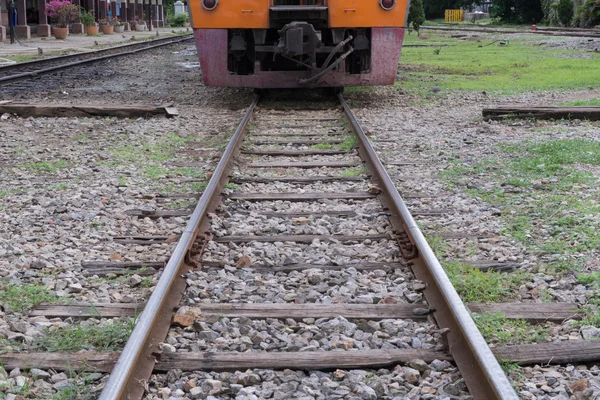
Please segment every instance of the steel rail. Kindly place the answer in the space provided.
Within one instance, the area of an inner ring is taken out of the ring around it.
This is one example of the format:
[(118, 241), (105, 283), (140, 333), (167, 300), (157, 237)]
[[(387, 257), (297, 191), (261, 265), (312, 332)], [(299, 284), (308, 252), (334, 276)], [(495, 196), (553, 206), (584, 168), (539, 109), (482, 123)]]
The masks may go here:
[(381, 187), (385, 202), (391, 214), (390, 219), (397, 232), (406, 232), (410, 241), (409, 246), (415, 254), (416, 258), (410, 260), (416, 276), (428, 284), (425, 295), (431, 307), (435, 309), (434, 315), (440, 328), (449, 328), (447, 337), (449, 349), (474, 399), (486, 399), (518, 400), (518, 397), (501, 367), (475, 324), (468, 311), (416, 223), (360, 125), (342, 95), (337, 94), (346, 114), (358, 137), (361, 156), (368, 163), (367, 168), (372, 175), (373, 182)]
[[(32, 78), (36, 76), (51, 73), (59, 70), (100, 61), (132, 54), (168, 45), (174, 44), (193, 39), (191, 35), (182, 38), (169, 40), (165, 39), (159, 39), (160, 43), (128, 51), (91, 58), (58, 65), (33, 71), (16, 74), (4, 77), (0, 77), (0, 85), (7, 84), (13, 82)], [(155, 42), (143, 42), (112, 47), (100, 50), (96, 52), (105, 52), (128, 47), (138, 46)], [(43, 63), (47, 63), (61, 59), (79, 57), (95, 53), (77, 53), (71, 55), (56, 57), (49, 59), (45, 59)], [(30, 65), (31, 62), (11, 65), (12, 69)], [(32, 63), (41, 63), (42, 60), (37, 60)]]
[(138, 362), (144, 358), (153, 365), (154, 360), (148, 359), (152, 352), (149, 348), (148, 343), (159, 320), (161, 310), (165, 310), (164, 304), (171, 291), (176, 279), (180, 274), (189, 250), (195, 242), (199, 230), (202, 224), (208, 220), (207, 214), (218, 198), (228, 178), (228, 173), (232, 159), (239, 150), (246, 133), (246, 128), (260, 97), (256, 95), (225, 150), (184, 231), (137, 323), (100, 395), (98, 400), (112, 400), (136, 398), (130, 394), (134, 391), (143, 395), (144, 379), (138, 377), (134, 379)]

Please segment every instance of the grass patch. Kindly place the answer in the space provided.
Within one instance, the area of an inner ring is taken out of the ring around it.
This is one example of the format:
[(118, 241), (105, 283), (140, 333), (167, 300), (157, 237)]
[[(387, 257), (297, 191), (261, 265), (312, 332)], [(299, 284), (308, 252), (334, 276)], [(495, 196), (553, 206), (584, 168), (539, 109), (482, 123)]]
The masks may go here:
[(357, 138), (355, 135), (351, 135), (341, 143), (338, 146), (339, 149), (343, 151), (350, 151), (356, 147), (357, 145)]
[(591, 285), (595, 285), (599, 287), (600, 287), (600, 272), (591, 272), (593, 273), (584, 274), (580, 274), (577, 279), (577, 283), (590, 286)]
[(58, 328), (50, 328), (46, 329), (45, 334), (37, 338), (32, 345), (33, 348), (43, 351), (54, 352), (65, 351), (92, 350), (101, 351), (121, 349), (124, 345), (132, 331), (135, 323), (132, 319), (126, 318), (110, 320), (100, 325), (94, 325), (86, 326), (76, 325)]
[(50, 293), (46, 287), (42, 285), (21, 284), (17, 285), (13, 284), (0, 284), (0, 304), (4, 305), (9, 309), (6, 311), (18, 312), (22, 312), (26, 309), (30, 309), (41, 303), (47, 302), (52, 303), (56, 302), (58, 298)]
[(600, 85), (600, 55), (576, 50), (555, 50), (527, 43), (528, 39), (510, 38), (510, 44), (502, 47), (488, 39), (480, 42), (443, 37), (427, 31), (427, 40), (420, 39), (415, 35), (406, 35), (405, 44), (427, 44), (428, 40), (435, 43), (448, 45), (440, 50), (429, 47), (403, 47), (400, 68), (406, 78), (397, 84), (411, 93), (430, 92), (433, 86), (438, 86), (443, 90), (484, 91), (502, 94), (512, 94), (545, 90), (569, 90)]
[(17, 194), (22, 192), (21, 190), (17, 189), (6, 189), (8, 190), (2, 189), (4, 190), (0, 190), (0, 199), (1, 199), (8, 195), (13, 194)]
[(332, 147), (334, 146), (330, 143), (319, 143), (314, 145), (313, 146), (312, 144), (311, 149), (318, 150), (326, 150), (334, 148)]
[(364, 166), (359, 166), (357, 167), (345, 168), (341, 171), (340, 175), (343, 177), (351, 178), (352, 177), (357, 177), (363, 175), (364, 175), (368, 172)]
[(575, 100), (559, 104), (561, 106), (600, 106), (600, 98), (598, 99), (579, 100)]
[(591, 325), (600, 328), (600, 271), (594, 271), (596, 272), (584, 273), (579, 274), (577, 278), (577, 283), (587, 286), (593, 290), (592, 292), (587, 294), (587, 303), (588, 307), (585, 308), (585, 316), (579, 321), (574, 322), (575, 325), (582, 326)]
[(69, 187), (68, 185), (64, 183), (61, 183), (54, 186), (50, 187), (50, 190), (55, 191), (63, 191), (69, 189)]
[(42, 56), (38, 55), (16, 55), (12, 56), (6, 57), (7, 58), (18, 63), (26, 62), (36, 60), (43, 58)]
[(488, 344), (526, 344), (545, 340), (546, 336), (549, 332), (548, 328), (538, 325), (533, 325), (524, 320), (516, 319), (509, 319), (501, 313), (485, 313), (481, 314), (474, 314), (473, 318), (483, 336)]
[(169, 173), (169, 170), (166, 168), (156, 164), (151, 164), (144, 169), (144, 172), (145, 176), (153, 180), (158, 180), (159, 178), (163, 177)]
[(68, 164), (65, 160), (58, 160), (56, 161), (43, 161), (33, 162), (25, 164), (19, 165), (20, 168), (28, 169), (37, 173), (51, 173), (53, 174), (57, 172), (61, 169), (67, 168)]
[(516, 272), (509, 274), (504, 274), (494, 271), (490, 271), (484, 272), (467, 264), (456, 262), (447, 262), (442, 264), (454, 286), (464, 302), (501, 302), (514, 297), (519, 285), (525, 280), (525, 274)]
[(600, 142), (581, 140), (557, 140), (544, 142), (529, 142), (503, 147), (504, 154), (500, 158), (473, 165), (456, 165), (442, 175), (451, 184), (460, 185), (467, 181), (485, 181), (488, 185), (484, 188), (466, 189), (469, 193), (500, 208), (505, 226), (501, 233), (528, 246), (528, 250), (536, 254), (558, 255), (548, 264), (551, 268), (556, 263), (555, 271), (564, 270), (577, 264), (577, 259), (570, 260), (571, 256), (588, 253), (600, 247), (600, 235), (595, 217), (600, 211), (600, 206), (596, 199), (585, 194), (586, 188), (596, 185), (597, 179), (590, 173), (576, 169), (573, 165), (600, 165)]

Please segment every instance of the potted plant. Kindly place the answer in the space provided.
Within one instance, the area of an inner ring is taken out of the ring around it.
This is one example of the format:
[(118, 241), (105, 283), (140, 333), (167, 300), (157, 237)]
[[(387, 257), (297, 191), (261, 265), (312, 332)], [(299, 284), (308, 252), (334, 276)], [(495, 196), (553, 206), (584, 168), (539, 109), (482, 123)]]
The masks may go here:
[(140, 19), (136, 21), (135, 28), (136, 31), (143, 31), (147, 30), (146, 24), (144, 20), (142, 19)]
[(109, 17), (106, 18), (99, 21), (101, 29), (103, 34), (107, 35), (111, 35), (114, 34), (114, 22), (113, 18)]
[(95, 22), (95, 18), (94, 14), (92, 10), (89, 10), (89, 11), (81, 13), (80, 18), (81, 22), (86, 28), (87, 35), (90, 36), (95, 35), (99, 33), (99, 29)]
[(49, 0), (46, 5), (46, 15), (56, 24), (53, 28), (53, 34), (56, 39), (64, 40), (68, 35), (68, 25), (79, 17), (79, 7), (69, 1), (71, 0)]
[(125, 28), (125, 24), (123, 23), (118, 19), (116, 19), (114, 26), (114, 32), (117, 33), (123, 33)]

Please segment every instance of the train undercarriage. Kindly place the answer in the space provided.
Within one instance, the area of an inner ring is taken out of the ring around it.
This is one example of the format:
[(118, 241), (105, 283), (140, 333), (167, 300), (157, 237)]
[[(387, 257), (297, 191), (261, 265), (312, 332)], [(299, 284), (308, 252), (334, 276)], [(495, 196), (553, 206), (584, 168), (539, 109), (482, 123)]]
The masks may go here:
[(327, 7), (320, 5), (292, 5), (275, 3), (270, 9), (268, 29), (195, 29), (195, 36), (205, 83), (214, 86), (223, 86), (267, 88), (322, 87), (336, 87), (354, 85), (385, 85), (394, 83), (405, 29), (398, 27), (354, 28), (329, 28)]

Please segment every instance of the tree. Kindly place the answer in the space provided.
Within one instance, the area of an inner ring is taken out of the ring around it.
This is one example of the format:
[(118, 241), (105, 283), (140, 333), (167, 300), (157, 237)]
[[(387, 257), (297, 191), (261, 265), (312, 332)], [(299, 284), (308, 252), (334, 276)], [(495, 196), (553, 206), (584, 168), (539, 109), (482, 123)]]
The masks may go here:
[(409, 14), (408, 19), (408, 26), (412, 24), (414, 29), (419, 33), (419, 29), (421, 25), (425, 22), (425, 13), (424, 9), (423, 0), (412, 0), (410, 6)]
[(573, 7), (574, 7), (572, 0), (560, 0), (557, 7), (558, 9), (558, 17), (562, 25), (566, 27), (570, 26), (573, 19), (574, 13)]
[(543, 14), (541, 0), (493, 0), (493, 5), (490, 11), (491, 17), (496, 18), (508, 23), (526, 24), (537, 23), (541, 21), (544, 16)]

